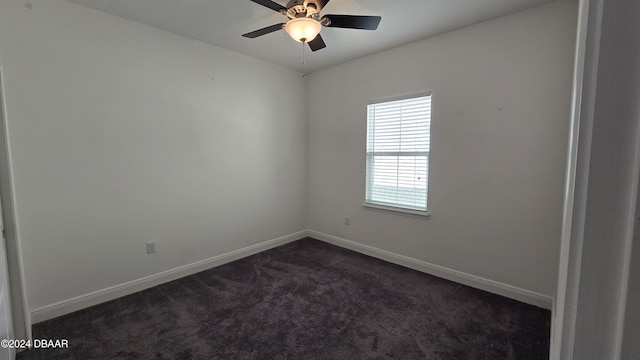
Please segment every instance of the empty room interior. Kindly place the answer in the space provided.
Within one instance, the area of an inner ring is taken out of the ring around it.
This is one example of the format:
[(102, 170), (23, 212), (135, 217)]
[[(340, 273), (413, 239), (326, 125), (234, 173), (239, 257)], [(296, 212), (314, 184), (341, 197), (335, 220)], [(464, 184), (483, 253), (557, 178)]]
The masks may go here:
[[(640, 5), (612, 0), (383, 1), (379, 0), (206, 0), (0, 0), (0, 67), (2, 118), (0, 138), (0, 182), (6, 258), (2, 266), (2, 359), (389, 359), (631, 359), (637, 354), (639, 277), (636, 210), (638, 195), (638, 77), (640, 70), (637, 23)], [(317, 26), (313, 41), (296, 34), (295, 23)]]

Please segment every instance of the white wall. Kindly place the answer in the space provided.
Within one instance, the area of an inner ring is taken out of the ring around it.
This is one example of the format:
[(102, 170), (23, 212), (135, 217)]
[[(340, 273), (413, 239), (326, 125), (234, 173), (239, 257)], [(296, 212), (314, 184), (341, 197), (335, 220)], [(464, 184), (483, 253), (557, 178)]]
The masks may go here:
[[(313, 73), (308, 84), (309, 120), (309, 224), (311, 229), (362, 244), (552, 297), (555, 293), (562, 210), (563, 181), (565, 173), (577, 7), (576, 1), (554, 3), (387, 51)], [(426, 219), (364, 208), (366, 109), (367, 101), (426, 91), (433, 90), (433, 113), (429, 200), (430, 217)], [(350, 216), (351, 226), (344, 225), (343, 216)]]
[[(33, 9), (24, 8), (22, 1), (0, 1), (0, 54), (5, 77), (7, 119), (14, 176), (19, 236), (22, 244), (28, 306), (32, 310), (291, 233), (306, 229), (306, 158), (305, 83), (297, 72), (59, 0), (35, 1)], [(157, 241), (157, 255), (145, 255), (145, 242)]]

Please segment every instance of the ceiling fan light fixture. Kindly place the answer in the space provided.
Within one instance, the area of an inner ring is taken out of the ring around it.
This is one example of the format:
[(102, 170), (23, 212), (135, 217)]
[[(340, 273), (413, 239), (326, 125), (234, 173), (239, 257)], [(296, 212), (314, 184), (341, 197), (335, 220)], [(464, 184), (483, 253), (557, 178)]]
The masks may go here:
[(309, 42), (313, 40), (318, 35), (320, 31), (322, 26), (320, 22), (316, 20), (311, 18), (304, 17), (302, 18), (296, 18), (289, 21), (285, 24), (285, 31), (295, 40), (299, 42)]

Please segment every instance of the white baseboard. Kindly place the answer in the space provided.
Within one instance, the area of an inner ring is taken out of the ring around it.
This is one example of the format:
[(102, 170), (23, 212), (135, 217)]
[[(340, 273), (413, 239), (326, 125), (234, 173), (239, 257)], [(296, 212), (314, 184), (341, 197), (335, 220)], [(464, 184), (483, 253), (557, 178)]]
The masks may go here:
[(137, 292), (202, 271), (234, 261), (248, 256), (304, 238), (308, 235), (308, 231), (304, 230), (291, 234), (216, 256), (138, 279), (51, 304), (36, 309), (31, 312), (31, 319), (33, 324), (44, 321), (92, 306)]
[(389, 262), (452, 281), (475, 288), (503, 296), (529, 304), (551, 310), (554, 299), (545, 295), (510, 285), (451, 269), (387, 251), (327, 234), (312, 230), (308, 230), (308, 236), (312, 238), (345, 248)]
[(552, 307), (553, 299), (548, 296), (513, 286), (429, 263), (331, 235), (312, 230), (304, 230), (216, 256), (149, 276), (40, 307), (31, 311), (31, 319), (33, 324), (44, 321), (137, 292), (202, 271), (218, 266), (264, 251), (304, 238), (308, 236), (341, 247), (432, 275), (540, 307), (548, 309)]

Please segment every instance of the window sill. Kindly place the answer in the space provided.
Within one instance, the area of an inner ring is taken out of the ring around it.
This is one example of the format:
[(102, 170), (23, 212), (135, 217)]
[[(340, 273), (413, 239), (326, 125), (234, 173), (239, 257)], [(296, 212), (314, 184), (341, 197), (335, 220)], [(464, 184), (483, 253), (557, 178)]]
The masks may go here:
[(412, 210), (395, 207), (375, 204), (367, 203), (363, 203), (362, 206), (368, 208), (392, 212), (417, 216), (425, 218), (430, 216), (429, 212), (424, 211)]

